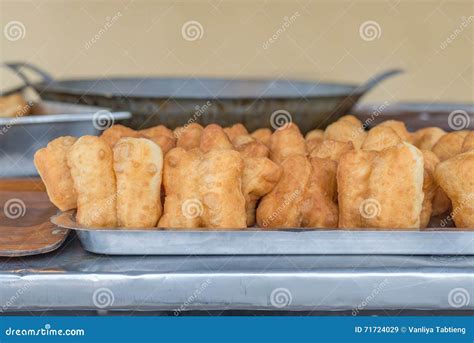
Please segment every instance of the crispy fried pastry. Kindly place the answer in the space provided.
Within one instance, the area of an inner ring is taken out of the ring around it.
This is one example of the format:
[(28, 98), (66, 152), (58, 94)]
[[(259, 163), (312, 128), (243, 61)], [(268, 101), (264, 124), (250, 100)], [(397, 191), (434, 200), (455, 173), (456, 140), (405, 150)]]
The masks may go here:
[[(323, 138), (314, 138), (310, 139), (307, 139), (305, 140), (306, 150), (308, 154), (311, 154), (313, 151), (314, 150), (319, 148), (321, 144), (324, 140)], [(344, 142), (340, 142), (344, 144), (346, 143)]]
[(452, 201), (453, 206), (453, 210), (451, 214), (453, 218), (457, 228), (466, 228), (470, 230), (474, 230), (474, 181), (473, 177), (474, 163), (474, 151), (469, 151), (458, 155), (438, 164), (435, 171), (435, 177), (437, 181)]
[(224, 129), (218, 125), (214, 124), (209, 124), (211, 125), (206, 126), (202, 132), (200, 143), (200, 149), (204, 152), (208, 152), (214, 149), (233, 149), (233, 145), (224, 131)]
[(163, 183), (166, 195), (164, 203), (164, 208), (163, 215), (160, 220), (158, 226), (166, 228), (185, 228), (189, 229), (202, 227), (201, 218), (203, 207), (201, 200), (201, 195), (199, 191), (200, 175), (198, 171), (202, 156), (201, 150), (196, 148), (188, 151), (182, 148), (174, 148), (165, 156), (163, 176)]
[(344, 142), (332, 140), (325, 140), (323, 141), (319, 141), (318, 144), (314, 144), (312, 148), (314, 148), (310, 152), (310, 157), (316, 157), (322, 159), (328, 158), (333, 161), (339, 161), (340, 157), (346, 152), (354, 149), (352, 142)]
[(281, 176), (281, 167), (267, 158), (263, 157), (246, 157), (244, 160), (244, 166), (242, 178), (242, 189), (246, 201), (245, 204), (247, 216), (247, 226), (252, 226), (255, 224), (256, 206), (259, 199), (271, 191), (275, 187)]
[(163, 154), (164, 155), (170, 150), (176, 146), (176, 138), (173, 132), (169, 129), (162, 125), (157, 126), (146, 129), (138, 131), (141, 135), (151, 140), (160, 146)]
[(290, 156), (299, 155), (306, 156), (306, 150), (305, 141), (301, 133), (296, 125), (291, 123), (278, 130), (273, 133), (270, 139), (270, 157), (275, 163), (281, 164), (284, 160)]
[(465, 152), (474, 150), (474, 131), (470, 131), (468, 135), (465, 137), (462, 148), (462, 152)]
[(310, 131), (305, 135), (305, 140), (308, 141), (314, 139), (324, 139), (324, 130), (319, 129), (315, 129)]
[(202, 126), (196, 123), (192, 123), (188, 125), (177, 129), (173, 132), (177, 138), (176, 146), (188, 150), (195, 148), (199, 148), (200, 143), (201, 139), (201, 135), (203, 130)]
[(77, 196), (74, 190), (73, 182), (69, 168), (67, 164), (67, 155), (72, 145), (76, 142), (77, 138), (68, 136), (53, 139), (46, 147), (39, 150), (35, 153), (34, 160), (34, 164), (46, 187), (47, 193), (50, 200), (54, 205), (62, 211), (66, 211), (77, 207)]
[(432, 216), (437, 216), (445, 213), (449, 211), (450, 211), (451, 207), (452, 206), (451, 201), (441, 187), (438, 187), (435, 193), (432, 203)]
[(339, 209), (339, 226), (343, 228), (356, 228), (415, 229), (420, 227), (420, 217), (423, 199), (423, 158), (421, 152), (415, 147), (407, 143), (403, 143), (396, 146), (387, 148), (379, 152), (371, 151), (351, 151), (343, 155), (340, 159), (337, 174)]
[(312, 167), (312, 171), (310, 177), (305, 193), (304, 200), (301, 207), (302, 219), (301, 226), (305, 227), (322, 228), (336, 228), (338, 224), (337, 188), (336, 183), (337, 162), (328, 158), (311, 157), (310, 162)]
[(388, 147), (394, 146), (401, 143), (403, 140), (391, 127), (378, 125), (370, 130), (369, 131), (365, 140), (362, 146), (362, 149), (365, 150), (380, 151)]
[(114, 169), (116, 177), (117, 193), (117, 223), (119, 227), (142, 228), (155, 227), (162, 212), (160, 196), (163, 164), (163, 154), (159, 146), (150, 140), (143, 138), (122, 138), (115, 145), (113, 149), (114, 161)]
[(263, 197), (258, 205), (256, 218), (258, 226), (264, 229), (297, 227), (301, 225), (302, 217), (302, 209), (305, 191), (309, 181), (312, 171), (311, 164), (305, 156), (296, 154), (292, 155), (285, 159), (281, 165), (282, 171), (281, 177), (277, 184), (272, 191)]
[(247, 130), (241, 123), (233, 125), (234, 126), (224, 128), (224, 131), (227, 135), (230, 141), (233, 142), (235, 138), (236, 138), (243, 135), (249, 135), (248, 131)]
[(242, 173), (245, 166), (239, 152), (232, 150), (215, 148), (204, 154), (202, 161), (199, 166), (200, 181), (199, 188), (199, 192), (201, 196), (203, 208), (203, 213), (201, 217), (203, 226), (207, 228), (216, 229), (242, 229), (246, 228), (246, 219), (245, 200), (242, 190)]
[(428, 226), (430, 219), (432, 215), (432, 205), (435, 194), (438, 189), (438, 185), (434, 177), (434, 171), (439, 161), (438, 157), (432, 152), (428, 150), (421, 150), (423, 155), (424, 165), (423, 187), (424, 199), (423, 197), (422, 210), (420, 216), (420, 228), (425, 228)]
[(77, 195), (77, 210), (76, 219), (79, 224), (88, 227), (113, 227), (117, 226), (116, 206), (116, 181), (113, 166), (113, 154), (112, 150), (105, 140), (99, 137), (91, 136), (81, 136), (71, 148), (67, 157), (67, 162), (70, 169), (75, 191)]
[(436, 143), (442, 136), (446, 134), (446, 132), (440, 128), (436, 127), (429, 127), (418, 130), (412, 134), (412, 138), (413, 144), (418, 148), (424, 150), (431, 150)]
[(329, 125), (324, 132), (324, 139), (327, 140), (329, 139), (344, 142), (352, 142), (356, 149), (360, 149), (366, 137), (366, 133), (361, 122), (356, 118), (352, 116), (344, 116), (337, 121)]
[(272, 132), (270, 129), (266, 128), (260, 128), (262, 129), (258, 129), (251, 133), (251, 136), (257, 140), (258, 141), (262, 143), (266, 146), (269, 147), (270, 145), (270, 138), (272, 134)]
[(444, 161), (461, 153), (462, 151), (464, 140), (470, 131), (457, 131), (451, 132), (446, 134), (441, 137), (433, 147), (432, 150), (438, 157), (440, 161)]
[(408, 131), (404, 122), (395, 120), (387, 120), (383, 122), (377, 125), (377, 126), (382, 127), (389, 127), (393, 129), (402, 140), (411, 143), (412, 139), (411, 135)]
[(116, 124), (105, 130), (100, 137), (109, 144), (109, 145), (112, 149), (118, 141), (120, 139), (124, 137), (132, 137), (137, 138), (142, 137), (141, 133), (125, 126), (118, 124)]
[(269, 157), (269, 149), (262, 143), (256, 140), (249, 135), (241, 135), (234, 139), (233, 143), (236, 150), (241, 153), (242, 158), (246, 159), (248, 157)]

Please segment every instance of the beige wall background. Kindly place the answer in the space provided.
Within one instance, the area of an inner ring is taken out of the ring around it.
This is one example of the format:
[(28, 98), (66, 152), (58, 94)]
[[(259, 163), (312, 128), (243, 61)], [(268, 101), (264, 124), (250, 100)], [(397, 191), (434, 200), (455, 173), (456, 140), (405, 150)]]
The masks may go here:
[[(58, 78), (66, 78), (87, 76), (136, 75), (228, 76), (233, 78), (260, 77), (363, 82), (374, 74), (388, 68), (399, 67), (406, 70), (406, 74), (388, 81), (365, 97), (364, 101), (407, 100), (473, 102), (474, 18), (474, 1), (325, 1), (321, 0), (275, 1), (118, 1), (0, 0), (1, 17), (0, 60), (25, 60), (44, 68)], [(191, 40), (193, 35), (183, 37), (183, 25), (190, 21), (197, 21), (198, 40)], [(361, 25), (368, 21), (375, 21), (375, 36), (360, 34)], [(8, 73), (1, 71), (1, 89), (9, 88), (16, 81)], [(12, 21), (19, 28), (15, 36)]]

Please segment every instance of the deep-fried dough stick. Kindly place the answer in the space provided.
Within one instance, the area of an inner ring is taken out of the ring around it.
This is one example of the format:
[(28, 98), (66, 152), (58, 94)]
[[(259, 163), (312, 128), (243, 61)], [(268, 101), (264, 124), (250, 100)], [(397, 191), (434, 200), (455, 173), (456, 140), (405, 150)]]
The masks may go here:
[(290, 156), (297, 155), (306, 156), (306, 150), (305, 141), (298, 127), (295, 124), (291, 123), (273, 133), (270, 139), (270, 158), (276, 163), (281, 164), (284, 160)]
[(199, 184), (201, 181), (201, 176), (199, 173), (199, 167), (202, 158), (202, 154), (201, 150), (196, 148), (187, 151), (182, 148), (174, 148), (166, 155), (164, 165), (163, 183), (166, 195), (164, 205), (163, 215), (160, 220), (158, 226), (166, 228), (182, 228), (191, 229), (201, 227), (201, 218), (203, 211), (203, 207), (199, 190)]
[(439, 162), (438, 157), (432, 152), (428, 150), (421, 150), (423, 155), (424, 165), (423, 187), (424, 199), (423, 197), (422, 210), (420, 216), (420, 227), (425, 229), (428, 225), (432, 214), (433, 202), (436, 192), (439, 188), (437, 183), (434, 177), (434, 173), (436, 166)]
[(462, 152), (464, 140), (470, 131), (464, 130), (466, 131), (457, 131), (448, 133), (442, 136), (433, 147), (432, 151), (437, 155), (441, 162), (446, 160), (459, 154)]
[(399, 137), (404, 141), (411, 143), (412, 141), (412, 137), (410, 133), (408, 131), (404, 122), (395, 120), (387, 120), (377, 125), (379, 127), (388, 127), (394, 130)]
[[(325, 141), (314, 142), (312, 149), (310, 152), (310, 157), (316, 157), (322, 159), (328, 158), (329, 159), (337, 162), (343, 154), (349, 151), (354, 149), (352, 142), (343, 142), (331, 140), (323, 140)], [(314, 139), (309, 141), (312, 142), (316, 140)]]
[(109, 145), (101, 138), (93, 136), (81, 136), (71, 148), (67, 157), (68, 166), (70, 168), (75, 190), (77, 194), (77, 210), (76, 219), (79, 224), (88, 227), (113, 227), (117, 226), (116, 207), (116, 182), (113, 167), (113, 154)]
[(235, 138), (236, 138), (243, 135), (249, 135), (248, 131), (247, 130), (241, 123), (233, 125), (234, 126), (224, 128), (224, 131), (227, 135), (230, 141), (233, 142)]
[(462, 151), (462, 152), (466, 152), (474, 150), (474, 131), (470, 131), (468, 135), (465, 138), (463, 142)]
[(163, 155), (160, 147), (149, 139), (141, 138), (122, 138), (116, 144), (113, 149), (114, 157), (114, 169), (116, 177), (117, 189), (117, 223), (119, 227), (142, 228), (150, 228), (156, 226), (157, 222), (161, 215), (162, 211), (160, 195), (162, 177), (163, 161)]
[(270, 129), (266, 128), (260, 128), (262, 129), (258, 129), (251, 133), (250, 135), (258, 141), (262, 143), (266, 146), (269, 147), (270, 143), (270, 138), (272, 134), (272, 132)]
[(208, 152), (214, 149), (233, 149), (233, 145), (224, 131), (223, 128), (218, 125), (214, 124), (209, 124), (202, 132), (200, 143), (200, 149), (204, 152)]
[(120, 139), (124, 137), (132, 137), (137, 138), (142, 137), (141, 133), (132, 129), (119, 124), (116, 124), (105, 130), (100, 137), (108, 143), (111, 148), (115, 147), (114, 146), (118, 141)]
[(176, 138), (173, 132), (169, 129), (162, 125), (157, 126), (146, 129), (140, 130), (139, 133), (143, 136), (151, 140), (160, 146), (160, 147), (164, 156), (170, 150), (176, 146)]
[(412, 138), (413, 144), (418, 148), (424, 150), (429, 150), (431, 151), (433, 147), (441, 137), (447, 133), (443, 129), (436, 127), (428, 127), (418, 130), (412, 134)]
[(353, 116), (343, 116), (337, 121), (329, 125), (324, 132), (324, 138), (325, 140), (329, 139), (344, 142), (352, 142), (355, 148), (359, 149), (364, 141), (366, 136), (366, 133), (362, 124), (358, 119)]
[(202, 126), (196, 123), (192, 123), (186, 126), (178, 128), (173, 132), (177, 138), (176, 146), (188, 150), (199, 147), (203, 128)]
[(67, 164), (67, 155), (72, 145), (76, 142), (77, 138), (68, 136), (64, 136), (53, 140), (48, 143), (47, 147), (41, 149), (36, 152), (34, 158), (34, 163), (45, 185), (50, 201), (63, 212), (77, 207), (77, 195), (74, 189), (73, 182), (69, 168)]
[(364, 150), (380, 151), (386, 148), (402, 143), (402, 138), (397, 134), (395, 130), (388, 126), (382, 126), (378, 125), (370, 130), (369, 131), (363, 143), (361, 148)]

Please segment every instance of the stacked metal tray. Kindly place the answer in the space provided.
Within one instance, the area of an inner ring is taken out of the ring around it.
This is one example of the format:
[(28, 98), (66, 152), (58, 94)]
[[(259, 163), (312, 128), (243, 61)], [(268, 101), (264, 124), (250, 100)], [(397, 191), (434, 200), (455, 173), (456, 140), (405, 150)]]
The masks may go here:
[(264, 231), (256, 229), (220, 231), (185, 231), (181, 229), (165, 230), (155, 228), (135, 230), (123, 228), (101, 229), (80, 227), (75, 221), (75, 211), (69, 211), (52, 216), (52, 222), (59, 227), (75, 230), (83, 246), (87, 251), (100, 254), (119, 255), (277, 255), (281, 254), (292, 255), (365, 255), (371, 254), (390, 255), (474, 255), (474, 232), (456, 230), (452, 228), (432, 228), (426, 231), (385, 231), (333, 230), (283, 229)]

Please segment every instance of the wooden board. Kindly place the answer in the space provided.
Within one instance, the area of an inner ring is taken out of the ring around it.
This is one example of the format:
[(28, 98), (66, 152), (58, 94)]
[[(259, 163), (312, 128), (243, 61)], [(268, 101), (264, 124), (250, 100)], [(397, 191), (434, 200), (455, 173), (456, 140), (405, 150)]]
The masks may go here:
[(0, 212), (0, 256), (8, 257), (17, 256), (25, 256), (45, 253), (56, 249), (63, 243), (67, 236), (68, 230), (55, 227), (50, 221), (50, 217), (55, 214), (57, 210), (52, 203), (50, 203), (43, 184), (40, 179), (0, 179), (0, 205), (2, 210)]

